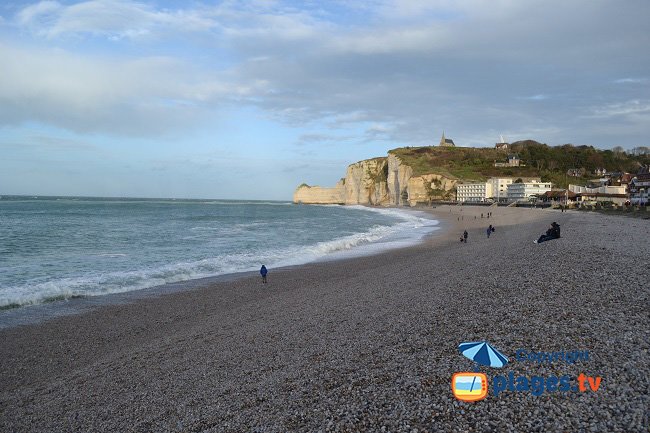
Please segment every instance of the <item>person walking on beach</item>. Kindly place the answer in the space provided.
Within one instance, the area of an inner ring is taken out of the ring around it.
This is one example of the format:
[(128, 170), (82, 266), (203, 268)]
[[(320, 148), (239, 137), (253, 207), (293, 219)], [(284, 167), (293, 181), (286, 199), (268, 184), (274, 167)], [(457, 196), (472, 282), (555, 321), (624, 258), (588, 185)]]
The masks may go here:
[(466, 244), (467, 242), (468, 234), (469, 233), (465, 230), (463, 234), (463, 239)]
[(493, 230), (492, 224), (491, 226), (490, 224), (486, 231), (487, 235), (488, 240), (489, 239), (491, 234)]
[(260, 273), (262, 277), (262, 281), (264, 284), (267, 283), (267, 275), (268, 271), (265, 265), (262, 265), (261, 270), (260, 268)]

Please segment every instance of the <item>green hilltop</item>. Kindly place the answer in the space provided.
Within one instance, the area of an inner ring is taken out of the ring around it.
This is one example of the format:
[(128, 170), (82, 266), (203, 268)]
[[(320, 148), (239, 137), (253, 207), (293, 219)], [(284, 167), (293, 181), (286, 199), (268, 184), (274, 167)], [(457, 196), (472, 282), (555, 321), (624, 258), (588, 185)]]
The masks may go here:
[[(506, 151), (490, 148), (452, 147), (407, 147), (390, 150), (389, 153), (399, 157), (403, 163), (412, 167), (415, 176), (431, 173), (436, 173), (466, 181), (483, 181), (490, 177), (540, 177), (544, 181), (550, 181), (557, 187), (565, 187), (569, 184), (583, 184), (596, 177), (594, 170), (604, 168), (609, 172), (625, 172), (636, 173), (642, 165), (650, 164), (650, 156), (646, 148), (637, 155), (625, 153), (620, 147), (613, 150), (602, 150), (586, 145), (575, 146), (570, 144), (558, 146), (550, 146), (531, 140), (513, 142)], [(510, 154), (517, 154), (524, 166), (495, 167), (494, 162), (505, 162)], [(567, 176), (567, 170), (576, 169), (578, 176)]]

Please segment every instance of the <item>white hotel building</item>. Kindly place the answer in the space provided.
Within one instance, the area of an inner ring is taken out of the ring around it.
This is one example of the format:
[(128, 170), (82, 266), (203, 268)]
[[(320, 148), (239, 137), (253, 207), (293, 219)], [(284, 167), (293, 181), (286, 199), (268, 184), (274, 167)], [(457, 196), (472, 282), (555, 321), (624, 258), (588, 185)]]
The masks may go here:
[(497, 201), (503, 201), (507, 199), (507, 186), (513, 183), (513, 178), (489, 178), (486, 182), (478, 183), (468, 183), (456, 185), (457, 191), (457, 201), (464, 202), (484, 202), (490, 199)]
[(552, 189), (551, 186), (552, 186), (551, 182), (531, 181), (518, 183), (513, 183), (507, 186), (507, 196), (509, 201), (528, 200), (534, 196), (539, 196)]
[(489, 200), (498, 201), (505, 201), (528, 200), (532, 196), (540, 195), (551, 190), (551, 183), (528, 179), (524, 182), (518, 183), (514, 183), (514, 178), (491, 178), (485, 182), (465, 183), (456, 185), (457, 193), (457, 201), (462, 202), (485, 202)]
[(512, 184), (515, 179), (511, 177), (506, 178), (492, 178), (488, 179), (488, 182), (491, 183), (491, 195), (487, 198), (491, 198), (495, 201), (507, 201), (507, 189), (508, 185)]
[(456, 185), (457, 193), (457, 201), (462, 202), (485, 202), (487, 198), (492, 195), (492, 186), (490, 182), (486, 182), (482, 183), (472, 183), (458, 184)]

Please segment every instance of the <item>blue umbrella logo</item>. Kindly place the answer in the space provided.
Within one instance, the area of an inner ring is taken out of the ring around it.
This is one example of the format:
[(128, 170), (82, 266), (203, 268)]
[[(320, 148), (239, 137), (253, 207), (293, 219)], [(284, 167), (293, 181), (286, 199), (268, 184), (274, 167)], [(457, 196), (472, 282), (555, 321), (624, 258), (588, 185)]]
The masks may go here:
[(466, 357), (478, 364), (491, 367), (500, 368), (504, 366), (508, 363), (508, 358), (502, 354), (488, 343), (489, 342), (483, 341), (481, 342), (474, 342), (460, 343), (459, 348), (460, 352)]

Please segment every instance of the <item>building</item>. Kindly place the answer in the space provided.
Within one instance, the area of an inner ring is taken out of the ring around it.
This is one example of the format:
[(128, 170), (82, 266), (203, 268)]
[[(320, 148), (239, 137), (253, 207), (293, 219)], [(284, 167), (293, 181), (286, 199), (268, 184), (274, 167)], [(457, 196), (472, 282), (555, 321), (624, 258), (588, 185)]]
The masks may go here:
[(489, 182), (456, 184), (457, 196), (457, 201), (462, 202), (485, 202), (492, 194), (491, 187), (493, 185)]
[(551, 203), (555, 204), (566, 205), (577, 202), (578, 195), (571, 191), (563, 189), (558, 189), (545, 192), (541, 197), (542, 201)]
[(507, 201), (507, 187), (514, 182), (514, 178), (510, 177), (494, 177), (489, 179), (485, 182), (478, 182), (459, 184), (456, 185), (457, 193), (457, 201), (464, 202)]
[(503, 178), (491, 178), (487, 181), (491, 184), (491, 193), (488, 197), (493, 199), (495, 201), (507, 201), (507, 186), (514, 182), (514, 178), (510, 177), (505, 177)]
[(444, 130), (439, 145), (439, 146), (444, 147), (455, 147), (455, 144), (452, 139), (449, 139), (445, 137)]
[[(632, 181), (635, 176), (629, 173), (623, 173), (618, 179), (617, 181), (612, 181), (615, 183), (619, 183), (622, 185), (629, 185)], [(610, 176), (610, 180), (612, 179)]]
[(532, 198), (538, 198), (548, 191), (551, 191), (553, 185), (549, 182), (543, 182), (536, 180), (509, 184), (507, 187), (507, 197), (509, 201), (529, 200)]
[(646, 166), (641, 168), (638, 174), (632, 180), (629, 184), (629, 196), (631, 204), (636, 205), (647, 206), (650, 202), (650, 166)]
[(605, 175), (607, 172), (608, 171), (604, 168), (597, 168), (594, 170), (594, 174), (601, 176)]
[(517, 154), (509, 154), (506, 163), (500, 163), (495, 161), (494, 166), (497, 167), (515, 167), (524, 166), (524, 164), (521, 164), (521, 160)]
[(500, 135), (500, 142), (496, 143), (495, 145), (495, 149), (500, 151), (504, 151), (507, 152), (509, 148), (509, 143), (505, 142), (505, 140), (502, 135), (501, 137)]
[(618, 205), (624, 205), (628, 199), (625, 185), (615, 186), (606, 185), (595, 187), (591, 187), (575, 185), (569, 185), (569, 190), (577, 194), (579, 203), (613, 202)]

